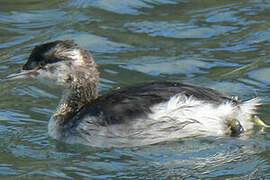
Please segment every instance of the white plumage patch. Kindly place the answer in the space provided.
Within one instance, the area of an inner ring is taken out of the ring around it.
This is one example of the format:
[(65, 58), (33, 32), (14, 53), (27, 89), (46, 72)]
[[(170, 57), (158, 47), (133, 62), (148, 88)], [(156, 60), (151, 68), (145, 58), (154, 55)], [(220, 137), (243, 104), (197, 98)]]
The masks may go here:
[(259, 98), (256, 98), (252, 99), (242, 103), (240, 106), (240, 111), (237, 115), (236, 119), (238, 119), (246, 131), (252, 128), (254, 124), (251, 120), (252, 116), (254, 116), (256, 113), (256, 106), (257, 106), (261, 105), (260, 100)]
[[(69, 73), (70, 75), (72, 73), (72, 69), (68, 64), (60, 62), (52, 64), (47, 64), (46, 69), (42, 69), (38, 70), (39, 75), (35, 78), (38, 78), (40, 81), (53, 86), (54, 85), (66, 86), (66, 82), (69, 77)], [(53, 69), (52, 71), (49, 69)]]
[(74, 62), (74, 66), (80, 66), (84, 65), (83, 57), (80, 50), (78, 49), (73, 49), (75, 50), (65, 52), (67, 57), (72, 58), (70, 59), (74, 59), (73, 64)]
[(244, 129), (244, 130), (248, 130), (252, 128), (253, 124), (251, 120), (251, 116), (255, 113), (256, 106), (259, 105), (259, 99), (253, 99), (249, 101), (243, 103), (237, 106), (230, 102), (218, 105), (212, 104), (208, 102), (198, 100), (192, 97), (187, 98), (187, 97), (181, 94), (177, 94), (179, 95), (174, 96), (167, 102), (156, 105), (152, 107), (153, 113), (148, 116), (152, 119), (155, 119), (157, 124), (162, 121), (167, 123), (163, 128), (169, 128), (175, 127), (174, 129), (178, 130), (178, 129), (182, 132), (178, 132), (180, 136), (186, 136), (199, 135), (201, 134), (217, 136), (221, 135), (230, 134), (230, 125), (232, 120), (238, 120)]

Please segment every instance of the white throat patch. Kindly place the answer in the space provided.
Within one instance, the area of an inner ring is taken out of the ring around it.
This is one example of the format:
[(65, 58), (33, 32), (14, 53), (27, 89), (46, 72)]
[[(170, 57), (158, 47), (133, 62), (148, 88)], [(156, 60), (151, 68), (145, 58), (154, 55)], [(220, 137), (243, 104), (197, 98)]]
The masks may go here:
[(66, 56), (75, 60), (73, 61), (74, 65), (79, 66), (85, 65), (84, 64), (83, 57), (80, 50), (78, 49), (73, 49), (75, 50), (65, 52)]

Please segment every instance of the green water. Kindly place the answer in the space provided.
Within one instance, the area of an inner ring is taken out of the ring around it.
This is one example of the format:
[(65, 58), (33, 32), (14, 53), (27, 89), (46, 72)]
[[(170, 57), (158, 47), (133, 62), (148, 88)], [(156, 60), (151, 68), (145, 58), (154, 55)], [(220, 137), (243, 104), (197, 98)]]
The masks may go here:
[[(270, 2), (259, 0), (242, 1), (182, 0), (96, 0), (82, 1), (60, 0), (54, 1), (26, 0), (0, 1), (0, 80), (18, 70), (26, 60), (32, 48), (38, 44), (58, 39), (71, 39), (92, 52), (98, 64), (101, 75), (100, 91), (103, 93), (111, 89), (136, 83), (157, 80), (174, 80), (194, 83), (237, 95), (244, 100), (259, 96), (263, 103), (259, 108), (259, 115), (264, 122), (270, 124), (270, 23)], [(81, 145), (70, 145), (52, 140), (47, 135), (47, 126), (48, 120), (55, 109), (61, 94), (61, 90), (41, 84), (36, 80), (16, 81), (0, 81), (0, 179), (165, 179), (270, 179), (270, 129), (261, 129), (258, 125), (247, 138), (215, 137), (190, 138), (148, 146), (133, 148), (100, 149)]]

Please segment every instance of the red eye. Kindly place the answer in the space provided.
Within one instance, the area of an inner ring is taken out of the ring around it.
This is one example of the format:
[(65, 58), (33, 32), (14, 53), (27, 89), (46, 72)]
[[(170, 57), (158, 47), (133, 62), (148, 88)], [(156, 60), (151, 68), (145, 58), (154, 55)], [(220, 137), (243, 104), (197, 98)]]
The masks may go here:
[(40, 62), (38, 66), (38, 68), (43, 68), (45, 64), (44, 62)]

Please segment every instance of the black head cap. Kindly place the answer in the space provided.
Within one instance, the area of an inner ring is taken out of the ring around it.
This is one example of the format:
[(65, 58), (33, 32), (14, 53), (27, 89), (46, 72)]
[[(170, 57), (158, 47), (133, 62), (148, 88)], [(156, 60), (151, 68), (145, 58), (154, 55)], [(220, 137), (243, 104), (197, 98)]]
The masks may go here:
[(42, 66), (50, 63), (54, 63), (59, 61), (66, 60), (67, 57), (61, 55), (61, 51), (62, 52), (66, 50), (71, 50), (79, 47), (73, 41), (69, 40), (61, 41), (63, 40), (59, 40), (57, 41), (51, 42), (36, 46), (32, 51), (30, 56), (29, 56), (28, 60), (25, 65), (24, 63), (23, 70), (31, 70), (39, 66)]

